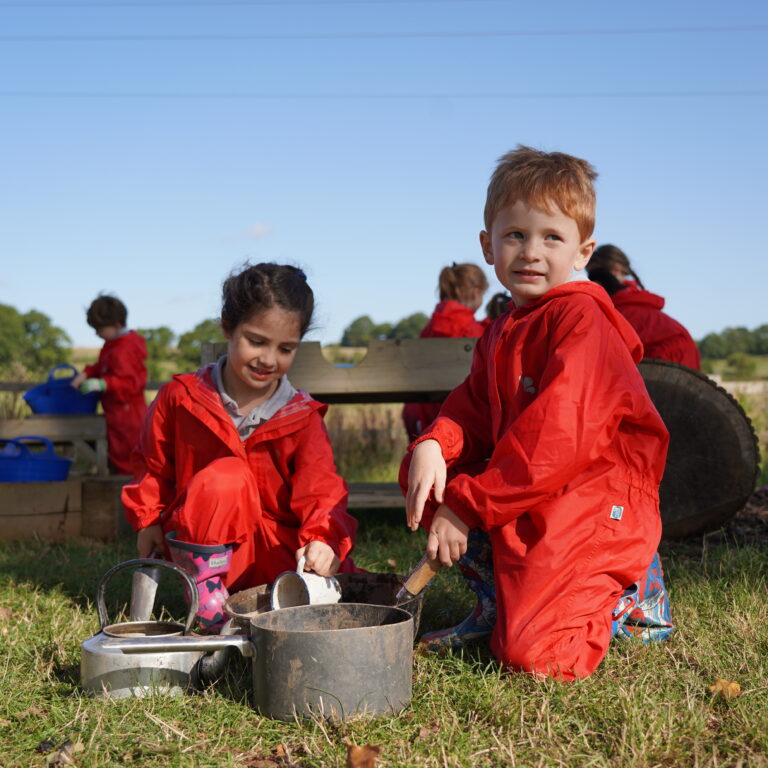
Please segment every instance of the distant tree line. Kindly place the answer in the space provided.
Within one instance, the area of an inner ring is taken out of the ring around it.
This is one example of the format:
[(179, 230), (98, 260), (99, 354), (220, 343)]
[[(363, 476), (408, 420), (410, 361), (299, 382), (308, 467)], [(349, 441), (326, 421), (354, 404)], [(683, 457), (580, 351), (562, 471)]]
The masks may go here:
[(702, 357), (712, 359), (729, 359), (733, 354), (764, 355), (768, 354), (768, 324), (764, 324), (751, 331), (744, 327), (725, 328), (721, 333), (710, 333), (697, 343)]
[[(0, 377), (14, 380), (40, 378), (57, 364), (70, 362), (72, 341), (64, 330), (55, 326), (45, 314), (36, 310), (21, 313), (11, 306), (0, 303)], [(202, 343), (223, 342), (224, 338), (218, 320), (210, 318), (199, 322), (193, 329), (178, 336), (167, 326), (136, 329), (146, 340), (148, 352), (147, 368), (150, 380), (163, 380), (168, 363), (173, 363), (175, 370), (181, 372), (195, 370), (200, 364)], [(726, 360), (735, 374), (748, 375), (755, 369), (750, 356), (768, 355), (768, 323), (751, 330), (744, 327), (729, 327), (718, 333), (710, 333), (697, 343), (704, 360)], [(344, 330), (339, 344), (343, 347), (362, 347), (375, 340), (417, 338), (428, 321), (428, 316), (419, 311), (396, 322), (375, 323), (368, 315), (357, 317)]]
[(344, 329), (340, 343), (344, 347), (355, 347), (366, 346), (370, 341), (385, 339), (402, 339), (417, 338), (429, 319), (424, 313), (419, 312), (408, 316), (393, 324), (388, 322), (376, 323), (367, 315), (356, 318)]

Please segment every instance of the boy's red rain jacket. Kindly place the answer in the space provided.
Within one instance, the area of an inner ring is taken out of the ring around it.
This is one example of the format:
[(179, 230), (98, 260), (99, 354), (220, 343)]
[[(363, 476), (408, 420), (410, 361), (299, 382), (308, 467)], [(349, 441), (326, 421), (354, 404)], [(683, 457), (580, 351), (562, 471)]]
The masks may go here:
[(115, 471), (121, 474), (131, 474), (131, 453), (137, 444), (142, 424), (147, 411), (145, 392), (147, 377), (145, 362), (147, 355), (145, 339), (133, 330), (105, 342), (95, 364), (83, 367), (88, 378), (100, 378), (105, 380), (107, 388), (100, 396), (107, 428), (108, 458)]
[(665, 301), (662, 297), (645, 290), (640, 289), (634, 285), (629, 285), (613, 294), (612, 299), (615, 306), (634, 328), (643, 343), (645, 358), (656, 358), (682, 364), (700, 371), (700, 355), (697, 345), (684, 326), (662, 311)]
[[(420, 334), (420, 338), (475, 338), (481, 336), (485, 329), (485, 324), (476, 320), (474, 316), (474, 310), (459, 302), (451, 300), (442, 301), (436, 306), (430, 319)], [(440, 403), (408, 403), (403, 408), (402, 417), (410, 439), (413, 439), (437, 417), (440, 409)]]
[[(438, 439), (449, 470), (444, 503), (471, 528), (479, 527), (491, 533), (499, 617), (491, 641), (492, 651), (507, 666), (569, 679), (591, 675), (604, 655), (611, 637), (611, 613), (623, 589), (638, 580), (656, 551), (661, 531), (657, 492), (665, 466), (668, 434), (650, 399), (636, 365), (642, 357), (642, 346), (629, 324), (615, 310), (605, 290), (594, 284), (581, 280), (560, 285), (536, 301), (506, 313), (491, 324), (477, 344), (469, 377), (448, 396), (432, 429), (417, 440)], [(434, 500), (421, 523), (428, 529), (435, 509)], [(622, 520), (611, 519), (611, 510), (622, 506)], [(407, 486), (407, 459), (401, 470), (401, 485)]]
[[(123, 503), (133, 530), (160, 523), (166, 532), (174, 527), (172, 512), (184, 502), (186, 490), (193, 477), (214, 460), (226, 457), (239, 457), (253, 475), (258, 496), (252, 503), (253, 518), (228, 521), (228, 531), (209, 531), (210, 540), (222, 543), (243, 538), (243, 530), (263, 527), (262, 534), (274, 544), (275, 553), (259, 552), (261, 573), (276, 574), (296, 565), (294, 551), (315, 539), (329, 544), (343, 563), (352, 548), (357, 521), (346, 512), (348, 493), (345, 481), (337, 474), (327, 433), (322, 416), (328, 408), (302, 391), (265, 423), (259, 425), (243, 443), (215, 388), (209, 365), (192, 374), (177, 375), (161, 389), (152, 405), (142, 433), (140, 446), (133, 456), (136, 480), (123, 489)], [(234, 559), (227, 584), (235, 582), (249, 564), (237, 564)]]

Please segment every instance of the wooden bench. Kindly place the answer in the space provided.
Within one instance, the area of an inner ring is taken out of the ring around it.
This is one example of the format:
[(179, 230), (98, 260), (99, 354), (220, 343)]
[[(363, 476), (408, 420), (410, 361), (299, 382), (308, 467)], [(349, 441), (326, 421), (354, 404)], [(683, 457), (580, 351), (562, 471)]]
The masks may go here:
[[(297, 388), (305, 390), (319, 401), (329, 404), (440, 402), (468, 375), (476, 339), (435, 338), (428, 339), (384, 340), (371, 342), (364, 359), (356, 365), (335, 365), (326, 361), (319, 342), (302, 342), (289, 373), (290, 382)], [(349, 508), (354, 509), (404, 507), (404, 501), (399, 485), (395, 482), (385, 483), (350, 483)], [(226, 352), (226, 344), (202, 344), (202, 363), (212, 362)]]

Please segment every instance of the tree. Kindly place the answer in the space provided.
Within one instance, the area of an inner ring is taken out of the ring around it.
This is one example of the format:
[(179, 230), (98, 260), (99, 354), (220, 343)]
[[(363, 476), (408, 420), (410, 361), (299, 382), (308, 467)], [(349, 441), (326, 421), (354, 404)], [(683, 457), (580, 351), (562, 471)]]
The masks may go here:
[(183, 334), (179, 337), (178, 350), (181, 364), (187, 371), (199, 369), (201, 362), (201, 351), (203, 343), (213, 343), (225, 341), (219, 321), (215, 319), (207, 319), (196, 325), (194, 329)]
[(712, 359), (725, 359), (729, 351), (726, 342), (720, 334), (714, 333), (710, 333), (701, 340), (698, 344), (700, 352), (702, 357)]
[(144, 338), (147, 346), (147, 368), (148, 378), (154, 382), (163, 378), (162, 363), (174, 360), (177, 355), (176, 351), (172, 346), (176, 336), (171, 329), (166, 326), (156, 328), (144, 329), (136, 329), (138, 333)]
[(351, 324), (344, 329), (340, 345), (345, 347), (366, 346), (373, 337), (376, 326), (370, 317), (366, 315), (353, 320)]
[(397, 339), (405, 339), (418, 338), (420, 333), (429, 321), (428, 316), (423, 313), (419, 312), (408, 316), (397, 322), (388, 335), (388, 338)]
[(0, 304), (0, 368), (7, 372), (12, 364), (21, 364), (29, 375), (33, 377), (42, 376), (56, 365), (70, 361), (72, 341), (65, 331), (53, 325), (49, 317), (35, 309), (21, 315), (14, 307)]
[(732, 354), (728, 358), (728, 372), (731, 377), (738, 380), (750, 379), (754, 377), (756, 366), (756, 361), (747, 354), (742, 352), (737, 352)]

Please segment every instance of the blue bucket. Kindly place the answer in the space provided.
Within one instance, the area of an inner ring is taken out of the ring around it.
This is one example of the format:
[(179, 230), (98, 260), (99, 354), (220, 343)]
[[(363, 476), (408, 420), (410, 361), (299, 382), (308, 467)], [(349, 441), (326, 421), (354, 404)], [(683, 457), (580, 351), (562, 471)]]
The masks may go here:
[[(95, 412), (100, 398), (100, 392), (91, 393), (84, 395), (70, 385), (78, 372), (71, 364), (61, 364), (52, 368), (45, 383), (32, 387), (22, 396), (35, 414), (55, 414), (59, 415), (78, 414), (87, 414)], [(71, 372), (70, 376), (57, 377), (55, 372), (68, 368)]]
[[(63, 481), (67, 479), (72, 459), (60, 457), (56, 454), (52, 442), (46, 438), (38, 436), (23, 436), (9, 440), (0, 440), (0, 443), (5, 443), (0, 453), (0, 482), (22, 482)], [(41, 452), (32, 452), (23, 440), (44, 443), (45, 449)]]

